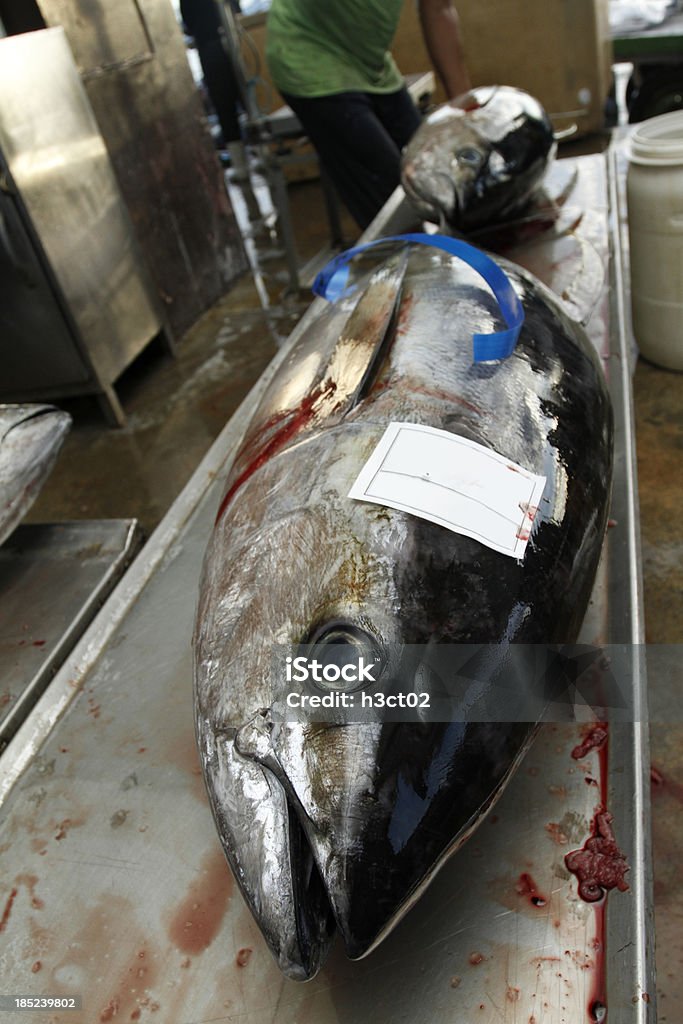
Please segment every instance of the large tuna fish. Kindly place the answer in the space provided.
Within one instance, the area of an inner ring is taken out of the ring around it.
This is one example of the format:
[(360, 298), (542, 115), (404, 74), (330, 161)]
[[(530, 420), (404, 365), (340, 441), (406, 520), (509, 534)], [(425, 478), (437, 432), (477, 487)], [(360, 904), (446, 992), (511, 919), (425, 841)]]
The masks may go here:
[(524, 207), (539, 184), (556, 150), (551, 122), (540, 103), (524, 91), (507, 86), (479, 87), (437, 108), (419, 128), (404, 151), (402, 162), (402, 182), (406, 193), (424, 219), (447, 225), (461, 233), (496, 224), (515, 215)]
[[(509, 724), (493, 721), (402, 722), (326, 724), (284, 721), (273, 714), (274, 699), (286, 690), (284, 658), (273, 656), (277, 646), (312, 642), (320, 653), (341, 642), (384, 653), (401, 644), (543, 643), (575, 640), (587, 604), (605, 528), (611, 473), (611, 411), (600, 364), (584, 334), (543, 286), (509, 263), (506, 268), (527, 315), (514, 355), (498, 363), (472, 363), (472, 333), (491, 330), (499, 322), (494, 299), (469, 267), (431, 250), (412, 248), (401, 258), (391, 257), (356, 293), (333, 304), (304, 334), (274, 377), (254, 415), (232, 467), (206, 556), (195, 631), (195, 701), (197, 737), (209, 798), (227, 859), (279, 965), (291, 978), (307, 979), (318, 971), (337, 927), (352, 959), (368, 954), (408, 909), (447, 856), (467, 837), (491, 804), (529, 743), (534, 727), (521, 717)], [(349, 489), (387, 427), (393, 420), (427, 424), (469, 438), (548, 480), (523, 562), (404, 512), (347, 498)]]
[(51, 405), (29, 405), (0, 405), (0, 545), (9, 536), (30, 508), (51, 471), (64, 439), (71, 425), (71, 416)]

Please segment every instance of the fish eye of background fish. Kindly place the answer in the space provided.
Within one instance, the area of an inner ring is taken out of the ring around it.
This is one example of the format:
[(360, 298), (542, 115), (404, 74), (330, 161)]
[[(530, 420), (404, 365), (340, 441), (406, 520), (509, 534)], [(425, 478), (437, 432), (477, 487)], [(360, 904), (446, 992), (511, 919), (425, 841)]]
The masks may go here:
[(482, 163), (482, 154), (472, 147), (465, 147), (456, 152), (456, 159), (461, 163), (467, 166), (477, 167)]

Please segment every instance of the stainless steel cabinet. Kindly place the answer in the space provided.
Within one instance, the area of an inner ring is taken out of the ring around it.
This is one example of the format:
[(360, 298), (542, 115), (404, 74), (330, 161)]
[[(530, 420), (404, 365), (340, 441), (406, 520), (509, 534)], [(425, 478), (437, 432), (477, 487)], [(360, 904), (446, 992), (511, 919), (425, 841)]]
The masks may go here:
[(8, 401), (96, 393), (112, 421), (123, 423), (123, 415), (112, 385), (128, 364), (164, 326), (158, 302), (144, 267), (112, 165), (61, 27), (0, 39), (0, 398)]

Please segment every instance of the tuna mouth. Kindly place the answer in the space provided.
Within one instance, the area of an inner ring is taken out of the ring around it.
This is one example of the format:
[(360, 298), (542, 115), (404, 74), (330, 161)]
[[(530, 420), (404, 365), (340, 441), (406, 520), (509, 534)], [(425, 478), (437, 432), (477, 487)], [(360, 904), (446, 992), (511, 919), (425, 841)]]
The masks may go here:
[[(229, 727), (210, 733), (204, 731), (202, 721), (198, 721), (198, 737), (208, 797), (224, 853), (248, 907), (281, 971), (292, 980), (307, 981), (316, 975), (327, 958), (336, 930), (336, 923), (325, 885), (295, 801), (287, 798), (286, 787), (268, 766), (264, 738), (265, 711), (240, 730)], [(244, 733), (244, 752), (238, 748), (237, 737)]]
[[(285, 963), (281, 954), (285, 942), (265, 926), (253, 901), (247, 897), (259, 924), (284, 972), (296, 980), (307, 980), (313, 977), (323, 964), (336, 931), (340, 932), (349, 959), (360, 959), (373, 949), (386, 927), (386, 919), (393, 916), (386, 906), (372, 904), (374, 888), (368, 877), (368, 861), (358, 854), (368, 841), (360, 826), (358, 812), (337, 805), (336, 810), (322, 818), (316, 815), (317, 787), (326, 788), (337, 771), (343, 775), (344, 767), (334, 763), (325, 779), (315, 780), (307, 769), (312, 759), (309, 752), (317, 743), (328, 744), (334, 730), (345, 734), (340, 746), (350, 738), (350, 732), (368, 727), (322, 725), (308, 732), (304, 748), (297, 742), (301, 735), (297, 728), (278, 733), (279, 726), (274, 727), (268, 710), (264, 709), (235, 734), (234, 743), (238, 757), (258, 764), (269, 780), (270, 789), (286, 807), (286, 841), (274, 839), (284, 843), (278, 855), (288, 866), (287, 888), (290, 892), (296, 920), (296, 943), (286, 942), (289, 951)], [(363, 744), (363, 735), (356, 732), (354, 748)]]
[[(297, 742), (287, 751), (287, 740), (274, 737), (270, 745), (263, 742), (263, 725), (269, 730), (267, 710), (260, 713), (261, 724), (251, 723), (238, 732), (234, 739), (238, 756), (258, 762), (270, 782), (271, 792), (277, 792), (287, 809), (287, 842), (278, 857), (288, 862), (288, 883), (296, 919), (296, 944), (285, 939), (286, 922), (280, 922), (284, 932), (273, 935), (272, 924), (264, 921), (254, 900), (246, 898), (282, 970), (294, 980), (310, 980), (324, 964), (337, 930), (350, 960), (359, 960), (372, 952), (402, 919), (427, 884), (426, 879), (394, 879), (379, 821), (364, 821), (363, 807), (331, 794), (334, 806), (321, 819), (312, 804), (318, 797), (316, 786), (324, 787), (327, 782), (300, 785), (302, 779), (312, 779), (306, 768), (307, 754)], [(322, 726), (317, 735), (309, 733), (306, 748), (329, 741), (331, 731), (343, 732), (352, 749), (361, 747), (374, 726)], [(380, 806), (382, 801), (375, 796), (366, 798), (366, 808)], [(254, 727), (261, 733), (261, 739), (254, 739)], [(284, 947), (289, 950), (286, 958), (281, 954)], [(339, 769), (334, 765), (330, 777)]]
[(443, 172), (436, 172), (424, 177), (416, 173), (414, 165), (406, 165), (403, 177), (403, 186), (408, 196), (418, 207), (425, 218), (442, 226), (447, 225), (456, 226), (460, 204), (455, 183), (449, 175)]
[(292, 874), (293, 903), (296, 921), (297, 943), (302, 955), (298, 961), (292, 957), (285, 972), (294, 980), (311, 980), (323, 965), (336, 932), (336, 923), (332, 907), (310, 845), (295, 809), (287, 799), (290, 860), (296, 869)]
[(324, 964), (336, 934), (340, 934), (348, 957), (353, 960), (360, 959), (372, 951), (381, 940), (385, 930), (372, 927), (367, 899), (360, 901), (356, 898), (358, 887), (357, 866), (338, 849), (311, 821), (282, 770), (274, 771), (271, 763), (268, 769), (284, 792), (288, 814), (288, 830), (292, 888), (300, 959), (291, 958), (284, 970), (293, 980), (311, 980)]

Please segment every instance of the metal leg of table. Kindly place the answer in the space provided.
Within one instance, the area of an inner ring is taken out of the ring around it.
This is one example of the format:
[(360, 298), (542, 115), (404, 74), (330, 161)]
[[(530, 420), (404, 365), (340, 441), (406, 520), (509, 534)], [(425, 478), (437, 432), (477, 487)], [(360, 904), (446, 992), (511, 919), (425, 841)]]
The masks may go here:
[(126, 424), (126, 416), (117, 396), (113, 386), (109, 385), (105, 385), (102, 390), (96, 396), (103, 414), (108, 425), (112, 427), (124, 427)]
[(300, 288), (300, 280), (296, 247), (290, 213), (287, 184), (281, 164), (276, 155), (269, 153), (266, 157), (264, 153), (264, 168), (278, 217), (278, 232), (285, 249), (285, 254), (289, 279), (289, 291), (298, 292)]
[(321, 162), (320, 165), (320, 179), (325, 201), (326, 209), (330, 232), (330, 242), (332, 247), (340, 247), (344, 245), (344, 241), (343, 230), (341, 224), (339, 201), (334, 185)]
[[(284, 247), (289, 281), (288, 292), (298, 293), (306, 281), (307, 269), (300, 267), (290, 212), (287, 180), (284, 173), (284, 165), (287, 161), (286, 157), (282, 158), (265, 143), (259, 147), (262, 164), (278, 219), (278, 233)], [(320, 164), (320, 183), (323, 192), (330, 237), (329, 246), (312, 261), (316, 267), (316, 272), (329, 256), (329, 251), (342, 247), (344, 243), (338, 196), (330, 178)]]
[(167, 353), (174, 358), (177, 356), (177, 350), (175, 338), (167, 322), (164, 324), (158, 336), (162, 345)]

